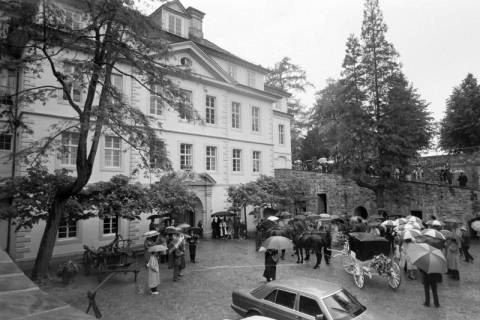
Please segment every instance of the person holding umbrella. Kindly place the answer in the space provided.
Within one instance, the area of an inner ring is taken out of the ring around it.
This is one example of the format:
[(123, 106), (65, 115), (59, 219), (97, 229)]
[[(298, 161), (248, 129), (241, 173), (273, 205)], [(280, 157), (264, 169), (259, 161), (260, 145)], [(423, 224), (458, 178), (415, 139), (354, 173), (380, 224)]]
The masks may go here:
[(152, 295), (158, 295), (158, 287), (160, 283), (159, 266), (156, 254), (167, 249), (164, 245), (153, 245), (148, 250), (150, 256), (149, 260), (147, 264), (148, 276), (148, 285), (150, 289)]
[(407, 250), (407, 254), (413, 264), (417, 266), (422, 276), (422, 282), (424, 286), (425, 300), (424, 305), (428, 307), (430, 306), (430, 288), (432, 292), (435, 307), (440, 307), (437, 290), (437, 283), (441, 281), (441, 274), (445, 271), (447, 262), (445, 257), (440, 250), (425, 243), (412, 243)]
[(267, 249), (265, 252), (265, 269), (263, 273), (263, 277), (265, 277), (267, 281), (268, 282), (269, 282), (276, 279), (276, 266), (279, 260), (278, 250), (274, 249)]
[(143, 234), (145, 238), (144, 245), (144, 250), (145, 264), (146, 264), (150, 261), (151, 257), (151, 255), (149, 251), (149, 248), (155, 245), (159, 234), (159, 232), (155, 230), (151, 230)]

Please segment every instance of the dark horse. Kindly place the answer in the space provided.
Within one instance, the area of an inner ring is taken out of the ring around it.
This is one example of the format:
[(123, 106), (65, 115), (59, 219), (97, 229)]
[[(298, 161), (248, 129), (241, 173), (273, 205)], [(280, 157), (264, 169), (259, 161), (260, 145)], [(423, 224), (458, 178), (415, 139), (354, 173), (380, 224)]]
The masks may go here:
[[(316, 231), (309, 231), (305, 222), (301, 220), (294, 220), (292, 224), (294, 233), (293, 236), (293, 242), (295, 246), (296, 250), (297, 258), (297, 263), (302, 263), (309, 260), (310, 250), (314, 251), (317, 259), (315, 264), (314, 269), (318, 268), (321, 262), (322, 258), (322, 250), (325, 254), (325, 258), (327, 265), (329, 262), (329, 253), (327, 233), (324, 233)], [(303, 257), (303, 251), (305, 251), (305, 260)]]

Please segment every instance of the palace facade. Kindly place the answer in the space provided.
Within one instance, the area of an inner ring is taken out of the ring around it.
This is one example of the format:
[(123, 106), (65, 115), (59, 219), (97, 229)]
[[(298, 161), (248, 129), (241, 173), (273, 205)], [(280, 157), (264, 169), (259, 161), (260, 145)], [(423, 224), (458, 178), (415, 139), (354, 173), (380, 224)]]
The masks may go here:
[[(257, 179), (261, 174), (273, 176), (274, 169), (291, 168), (290, 117), (287, 112), (288, 94), (265, 85), (266, 68), (243, 59), (205, 39), (202, 26), (205, 13), (191, 7), (186, 8), (178, 1), (168, 1), (150, 15), (170, 44), (171, 52), (170, 63), (191, 68), (190, 76), (173, 79), (191, 103), (202, 120), (188, 121), (172, 109), (164, 107), (145, 89), (128, 77), (118, 74), (113, 77), (115, 85), (133, 105), (163, 124), (158, 134), (165, 142), (174, 170), (183, 174), (189, 182), (198, 199), (196, 209), (184, 217), (185, 222), (195, 225), (201, 220), (207, 234), (210, 230), (211, 213), (228, 209), (227, 187)], [(148, 221), (145, 215), (140, 222), (122, 220), (117, 224), (115, 220), (94, 218), (70, 224), (62, 222), (58, 234), (54, 255), (59, 256), (83, 252), (83, 245), (98, 247), (112, 240), (117, 228), (123, 237), (133, 240), (139, 246), (143, 241), (141, 234), (148, 230)], [(157, 181), (158, 177), (138, 169), (139, 157), (126, 143), (112, 133), (104, 132), (102, 137), (90, 182), (105, 181), (118, 174), (129, 176), (135, 181), (147, 184)], [(17, 140), (17, 150), (33, 142), (49, 136), (50, 127), (76, 117), (61, 93), (54, 99), (50, 99), (45, 103), (35, 102), (23, 107), (23, 119), (33, 127), (33, 134), (22, 133)], [(56, 84), (55, 76), (46, 67), (40, 78), (23, 70), (17, 75), (13, 70), (1, 69), (0, 84), (0, 103), (11, 104), (11, 100), (1, 98), (14, 91), (17, 83), (20, 90), (41, 85)], [(30, 260), (35, 258), (44, 227), (42, 222), (30, 229), (21, 230), (12, 236), (16, 260)], [(52, 171), (60, 168), (75, 169), (76, 133), (64, 133), (57, 141), (70, 153), (61, 155), (53, 152), (48, 155), (47, 164)], [(12, 175), (12, 165), (9, 157), (14, 147), (11, 133), (1, 133), (0, 138), (0, 151), (2, 158), (0, 176), (7, 177)], [(82, 25), (81, 14), (71, 2), (65, 0), (62, 6), (74, 24)], [(0, 222), (1, 246), (5, 247), (6, 222)], [(72, 86), (72, 96), (81, 104), (84, 93)], [(25, 174), (25, 165), (17, 165), (14, 175)], [(132, 67), (123, 65), (125, 72), (132, 72)], [(249, 215), (247, 223), (250, 229), (254, 227)], [(64, 68), (70, 67), (65, 63)]]

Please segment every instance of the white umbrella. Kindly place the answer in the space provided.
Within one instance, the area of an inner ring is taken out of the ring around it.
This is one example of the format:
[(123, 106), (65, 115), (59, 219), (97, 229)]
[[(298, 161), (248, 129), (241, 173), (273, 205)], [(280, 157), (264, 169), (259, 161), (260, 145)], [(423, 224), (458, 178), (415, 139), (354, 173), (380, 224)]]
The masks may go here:
[(152, 237), (160, 234), (158, 233), (160, 232), (153, 230), (146, 232), (142, 235), (147, 238)]
[(421, 234), (421, 232), (419, 230), (415, 229), (408, 229), (410, 230), (406, 230), (401, 233), (401, 239), (403, 240), (412, 239)]
[(387, 220), (383, 222), (382, 221), (381, 226), (387, 227), (385, 226), (397, 226), (396, 222), (392, 220)]
[(480, 232), (480, 220), (478, 220), (473, 222), (472, 221), (471, 228), (474, 230), (478, 232)]
[(275, 216), (270, 216), (266, 219), (271, 221), (275, 221), (279, 220), (279, 218)]
[(446, 239), (444, 235), (439, 231), (434, 229), (426, 229), (422, 231), (422, 234), (430, 237), (439, 239), (444, 240)]

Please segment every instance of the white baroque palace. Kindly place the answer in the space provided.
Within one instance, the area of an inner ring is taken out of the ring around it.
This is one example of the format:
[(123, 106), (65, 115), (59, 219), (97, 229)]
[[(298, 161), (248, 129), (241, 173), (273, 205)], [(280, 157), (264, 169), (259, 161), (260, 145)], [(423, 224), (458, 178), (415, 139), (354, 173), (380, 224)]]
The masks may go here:
[[(287, 112), (287, 93), (268, 87), (264, 85), (267, 69), (238, 57), (204, 38), (202, 24), (204, 13), (192, 7), (186, 8), (178, 1), (169, 1), (150, 15), (160, 27), (171, 46), (171, 64), (189, 66), (192, 72), (190, 77), (174, 79), (190, 100), (202, 121), (186, 121), (175, 111), (160, 107), (148, 91), (127, 77), (119, 75), (114, 79), (116, 87), (121, 89), (134, 105), (145, 113), (156, 117), (162, 124), (160, 136), (166, 143), (169, 157), (175, 171), (183, 171), (198, 198), (197, 209), (184, 217), (185, 222), (195, 225), (201, 220), (207, 235), (210, 230), (211, 214), (228, 208), (226, 189), (230, 186), (253, 181), (261, 174), (273, 176), (275, 168), (291, 168), (290, 118)], [(120, 221), (118, 226), (114, 219), (101, 220), (97, 218), (81, 221), (72, 226), (64, 222), (60, 226), (54, 256), (68, 255), (83, 252), (83, 245), (97, 247), (112, 241), (117, 227), (121, 236), (134, 240), (137, 246), (143, 242), (141, 234), (148, 230), (148, 221), (145, 215), (141, 221)], [(127, 175), (144, 184), (155, 182), (159, 177), (146, 175), (136, 170), (139, 158), (127, 145), (114, 135), (105, 133), (102, 137), (93, 173), (90, 182), (105, 181), (118, 174)], [(57, 99), (51, 99), (44, 105), (39, 102), (28, 105), (24, 111), (24, 119), (30, 123), (34, 130), (33, 135), (21, 135), (17, 142), (17, 148), (47, 136), (49, 127), (74, 115), (60, 94)], [(21, 89), (39, 85), (55, 84), (56, 80), (52, 74), (45, 71), (39, 80), (26, 72), (20, 72), (19, 77), (12, 70), (0, 70), (0, 103), (8, 104), (13, 102), (2, 98), (15, 90), (16, 82)], [(19, 260), (34, 260), (45, 224), (40, 223), (31, 229), (18, 231), (12, 238), (15, 258)], [(75, 135), (64, 134), (58, 141), (71, 151), (70, 155), (50, 154), (47, 165), (52, 169), (69, 168), (74, 169)], [(12, 135), (3, 132), (0, 136), (0, 150), (1, 156), (0, 175), (4, 177), (13, 175), (10, 156), (13, 149)], [(81, 14), (65, 0), (64, 9), (70, 12), (73, 23)], [(5, 248), (6, 222), (0, 221), (0, 244)], [(24, 174), (26, 167), (18, 166), (15, 175)], [(73, 92), (75, 99), (82, 100), (82, 92)], [(247, 223), (250, 231), (254, 226), (249, 215)]]

